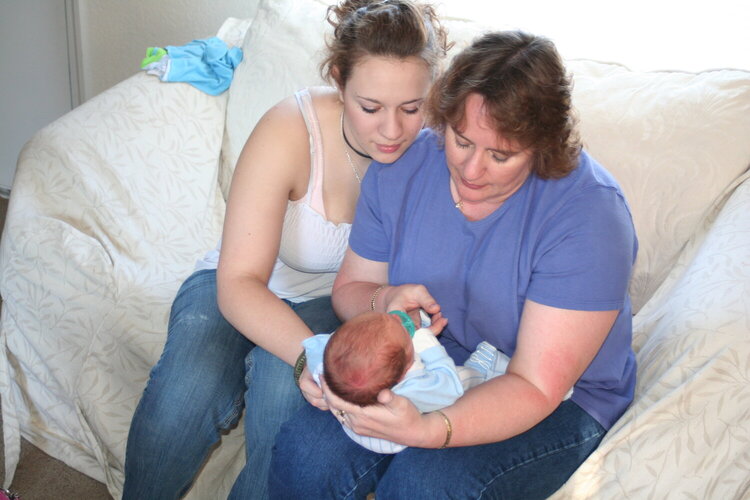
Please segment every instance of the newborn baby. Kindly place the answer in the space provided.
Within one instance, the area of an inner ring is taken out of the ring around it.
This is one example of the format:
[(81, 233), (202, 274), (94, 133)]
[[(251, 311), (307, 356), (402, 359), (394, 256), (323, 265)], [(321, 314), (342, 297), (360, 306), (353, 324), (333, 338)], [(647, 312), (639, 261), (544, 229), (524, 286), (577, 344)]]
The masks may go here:
[[(407, 314), (400, 310), (387, 313), (366, 312), (350, 319), (332, 334), (318, 334), (302, 342), (306, 352), (308, 366), (316, 382), (320, 385), (320, 375), (324, 374), (326, 382), (332, 392), (346, 401), (362, 406), (377, 404), (377, 395), (384, 389), (389, 388), (396, 394), (406, 397), (423, 413), (451, 406), (468, 388), (506, 372), (509, 358), (486, 342), (481, 342), (464, 366), (458, 368), (429, 327), (430, 321), (426, 314), (420, 310), (421, 328), (417, 329)], [(342, 422), (344, 431), (356, 442), (373, 451), (380, 453), (397, 453), (406, 447), (389, 441), (356, 434)]]

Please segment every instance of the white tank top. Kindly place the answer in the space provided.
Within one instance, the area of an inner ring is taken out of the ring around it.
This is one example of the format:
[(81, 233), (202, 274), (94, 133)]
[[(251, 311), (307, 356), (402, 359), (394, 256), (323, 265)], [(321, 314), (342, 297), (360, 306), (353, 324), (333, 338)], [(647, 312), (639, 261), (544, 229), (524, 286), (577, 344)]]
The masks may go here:
[[(318, 120), (312, 104), (312, 99), (307, 88), (296, 92), (295, 97), (306, 124), (310, 140), (310, 179), (306, 195), (298, 200), (288, 202), (283, 225), (279, 254), (269, 281), (269, 289), (279, 297), (295, 303), (330, 294), (335, 275), (339, 268), (345, 252), (351, 227), (349, 223), (335, 224), (326, 219), (323, 198), (324, 160), (322, 138)], [(216, 249), (210, 251), (196, 263), (196, 270), (217, 268), (220, 250), (220, 242)]]

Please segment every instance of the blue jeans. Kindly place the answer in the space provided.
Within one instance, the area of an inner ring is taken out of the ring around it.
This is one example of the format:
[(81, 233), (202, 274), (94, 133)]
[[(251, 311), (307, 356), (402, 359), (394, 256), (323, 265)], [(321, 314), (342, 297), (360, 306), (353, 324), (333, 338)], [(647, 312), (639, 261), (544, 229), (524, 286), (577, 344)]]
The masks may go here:
[[(302, 405), (303, 400), (293, 381), (291, 367), (270, 354), (258, 348), (229, 324), (220, 313), (216, 298), (216, 274), (213, 269), (193, 273), (182, 285), (172, 305), (166, 342), (161, 358), (151, 371), (150, 378), (134, 414), (127, 442), (123, 499), (176, 499), (185, 494), (212, 448), (217, 445), (222, 432), (236, 426), (245, 405), (250, 409), (245, 424), (248, 462), (235, 484), (233, 494), (240, 498), (265, 498), (269, 463), (274, 435), (280, 424)], [(329, 296), (291, 306), (313, 331), (332, 331), (339, 323), (332, 309)], [(260, 440), (249, 436), (264, 436)]]
[(562, 403), (554, 413), (525, 433), (498, 443), (438, 450), (409, 448), (395, 455), (382, 455), (369, 451), (350, 440), (334, 416), (308, 405), (282, 426), (276, 440), (269, 479), (270, 498), (281, 499), (312, 498), (363, 499), (372, 491), (379, 498), (391, 500), (407, 499), (411, 500), (440, 498), (543, 499), (556, 492), (598, 445), (606, 432), (602, 426), (571, 400)]

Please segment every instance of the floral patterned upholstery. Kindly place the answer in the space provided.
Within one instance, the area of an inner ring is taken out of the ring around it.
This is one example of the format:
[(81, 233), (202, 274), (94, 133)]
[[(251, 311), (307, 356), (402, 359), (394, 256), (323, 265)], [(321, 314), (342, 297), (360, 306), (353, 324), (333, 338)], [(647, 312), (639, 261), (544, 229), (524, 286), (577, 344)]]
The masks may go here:
[[(166, 84), (140, 73), (94, 98), (40, 131), (25, 147), (20, 157), (0, 250), (0, 292), (2, 296), (0, 378), (6, 454), (6, 483), (10, 482), (17, 461), (21, 435), (46, 452), (106, 484), (115, 499), (121, 495), (124, 454), (129, 423), (152, 366), (158, 359), (165, 339), (168, 310), (175, 292), (202, 252), (214, 246), (220, 234), (227, 188), (240, 147), (264, 111), (297, 88), (320, 81), (316, 66), (324, 32), (326, 2), (319, 0), (261, 0), (243, 43), (245, 57), (227, 94), (210, 97), (185, 84)], [(574, 97), (585, 145), (620, 180), (634, 214), (641, 249), (630, 289), (636, 306), (634, 344), (639, 364), (635, 402), (590, 458), (554, 497), (558, 499), (599, 498), (746, 498), (750, 491), (750, 186), (750, 72), (721, 70), (696, 74), (673, 72), (636, 73), (618, 65), (587, 61), (567, 61), (574, 79)], [(244, 460), (242, 426), (227, 435), (208, 461), (187, 498), (224, 498)], [(472, 20), (446, 19), (457, 50), (485, 28)], [(227, 33), (248, 27), (230, 19), (221, 31)]]

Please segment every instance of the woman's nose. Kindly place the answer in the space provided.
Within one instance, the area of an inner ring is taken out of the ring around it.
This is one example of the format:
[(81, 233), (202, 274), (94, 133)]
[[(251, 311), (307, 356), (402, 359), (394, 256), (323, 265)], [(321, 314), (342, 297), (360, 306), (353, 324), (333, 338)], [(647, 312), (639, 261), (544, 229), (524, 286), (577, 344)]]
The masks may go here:
[(483, 166), (481, 160), (481, 156), (480, 152), (473, 148), (472, 149), (463, 164), (463, 170), (462, 175), (465, 179), (470, 181), (479, 179), (483, 173)]
[(396, 140), (402, 135), (403, 127), (400, 118), (396, 112), (388, 113), (383, 124), (381, 125), (380, 132), (383, 137), (388, 140)]

